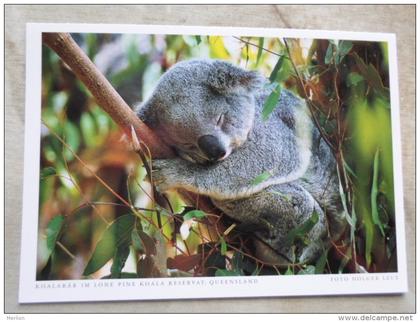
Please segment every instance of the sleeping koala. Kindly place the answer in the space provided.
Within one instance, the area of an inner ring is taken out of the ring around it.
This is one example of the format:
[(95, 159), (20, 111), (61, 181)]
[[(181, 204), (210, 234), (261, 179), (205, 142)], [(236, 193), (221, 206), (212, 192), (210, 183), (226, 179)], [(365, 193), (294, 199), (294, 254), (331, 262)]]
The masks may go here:
[[(305, 103), (287, 90), (282, 90), (277, 107), (267, 120), (263, 121), (261, 115), (264, 103), (271, 90), (262, 87), (267, 81), (258, 73), (241, 69), (223, 61), (215, 60), (190, 60), (177, 63), (162, 76), (150, 98), (139, 107), (138, 116), (167, 144), (175, 149), (179, 158), (153, 161), (155, 183), (161, 191), (179, 188), (210, 197), (215, 206), (234, 219), (251, 228), (257, 237), (257, 253), (262, 244), (268, 244), (274, 253), (263, 257), (273, 263), (282, 264), (297, 260), (302, 263), (312, 262), (327, 247), (332, 236), (340, 233), (343, 223), (335, 161), (331, 152), (313, 124)], [(319, 219), (303, 240), (290, 242), (290, 232), (308, 221), (315, 211)], [(254, 180), (263, 176), (266, 180)]]

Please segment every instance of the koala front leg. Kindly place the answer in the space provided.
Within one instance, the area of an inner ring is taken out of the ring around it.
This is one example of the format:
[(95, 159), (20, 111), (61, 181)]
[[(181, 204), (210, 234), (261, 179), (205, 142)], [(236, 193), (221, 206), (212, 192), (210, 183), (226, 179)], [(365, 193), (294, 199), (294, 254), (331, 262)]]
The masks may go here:
[(159, 190), (163, 192), (172, 189), (181, 188), (191, 192), (208, 196), (213, 198), (222, 196), (224, 200), (229, 197), (233, 198), (236, 194), (236, 182), (237, 178), (233, 175), (229, 167), (220, 163), (212, 165), (202, 165), (192, 163), (180, 158), (171, 159), (153, 160), (152, 165), (153, 180)]
[[(254, 225), (254, 232), (257, 237), (279, 254), (277, 263), (284, 264), (284, 258), (288, 259), (289, 262), (293, 262), (294, 257), (299, 263), (305, 263), (313, 261), (322, 252), (327, 234), (327, 227), (325, 214), (317, 202), (307, 190), (300, 186), (298, 182), (294, 182), (270, 187), (257, 194), (245, 199), (228, 201), (221, 201), (213, 200), (214, 204), (228, 215), (237, 220), (248, 225)], [(307, 244), (301, 240), (290, 241), (290, 233), (292, 230), (302, 226), (311, 217), (314, 212), (318, 214), (318, 221), (305, 237)], [(271, 253), (269, 256), (261, 255), (265, 258), (271, 258), (267, 261), (273, 262), (273, 257)]]
[(194, 165), (184, 160), (179, 158), (175, 158), (171, 159), (158, 159), (152, 161), (152, 176), (153, 182), (156, 186), (158, 190), (162, 192), (173, 189), (179, 188), (183, 188), (190, 191), (195, 191), (195, 183), (193, 166)]

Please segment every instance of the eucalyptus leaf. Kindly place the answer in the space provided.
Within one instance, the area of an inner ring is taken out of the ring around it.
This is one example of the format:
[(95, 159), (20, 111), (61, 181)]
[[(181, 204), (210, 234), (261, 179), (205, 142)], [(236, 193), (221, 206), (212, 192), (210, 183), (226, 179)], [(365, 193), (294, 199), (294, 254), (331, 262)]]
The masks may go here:
[(224, 269), (217, 269), (215, 273), (215, 276), (219, 277), (232, 276), (241, 276), (241, 273), (237, 271), (231, 271)]
[(64, 140), (70, 148), (71, 149), (64, 148), (63, 151), (64, 156), (66, 160), (70, 161), (74, 159), (74, 153), (77, 153), (80, 145), (80, 139), (81, 139), (79, 131), (77, 127), (71, 122), (66, 122), (65, 124), (64, 122), (63, 134), (63, 138)]
[(145, 247), (136, 229), (133, 229), (131, 233), (131, 240), (133, 247), (135, 251), (141, 254), (144, 254), (145, 252)]
[(256, 65), (258, 66), (262, 55), (264, 43), (264, 38), (262, 37), (260, 37), (258, 41), (258, 49), (256, 61)]
[(365, 249), (365, 257), (368, 268), (371, 265), (372, 261), (372, 253), (374, 236), (374, 232), (373, 225), (370, 223), (365, 223)]
[(121, 273), (130, 252), (129, 244), (125, 243), (121, 244), (123, 245), (118, 246), (113, 257), (113, 262), (111, 268), (111, 277), (114, 278), (121, 278)]
[(54, 175), (57, 173), (55, 168), (53, 167), (46, 167), (42, 169), (40, 173), (40, 178), (41, 180), (46, 178), (47, 177)]
[(348, 87), (353, 86), (355, 86), (360, 82), (364, 80), (363, 76), (356, 72), (352, 72), (348, 74), (347, 78), (346, 83)]
[(131, 237), (131, 232), (135, 223), (135, 216), (128, 214), (119, 217), (108, 226), (97, 243), (94, 251), (83, 273), (84, 276), (90, 275), (98, 270), (108, 262), (114, 255), (116, 249), (121, 246), (130, 244)]
[(327, 49), (324, 60), (324, 63), (328, 65), (329, 64), (332, 62), (334, 52), (335, 44), (330, 42)]
[(223, 237), (220, 237), (221, 253), (222, 256), (225, 256), (227, 251), (227, 244)]
[(273, 83), (277, 78), (277, 76), (282, 67), (284, 59), (284, 55), (280, 56), (278, 60), (269, 77), (270, 82)]
[(309, 265), (303, 269), (300, 271), (299, 271), (298, 275), (310, 275), (315, 274), (316, 269), (315, 266)]
[(371, 191), (371, 204), (372, 220), (375, 225), (377, 225), (381, 232), (382, 236), (385, 236), (384, 227), (379, 217), (378, 206), (377, 202), (378, 194), (378, 190), (379, 156), (379, 149), (378, 149), (375, 154), (374, 158), (373, 171), (373, 175)]
[(250, 184), (253, 186), (255, 186), (267, 180), (272, 176), (270, 172), (266, 171), (265, 171), (253, 179)]
[(327, 261), (327, 257), (328, 251), (324, 251), (321, 256), (317, 261), (315, 267), (315, 274), (322, 274), (326, 265)]
[(286, 275), (294, 275), (293, 271), (289, 265), (285, 273), (283, 274)]
[(349, 173), (354, 177), (357, 178), (357, 175), (355, 173), (347, 163), (347, 162), (343, 160), (344, 164), (345, 170)]
[(319, 220), (319, 216), (317, 212), (315, 211), (314, 211), (311, 216), (311, 217), (306, 220), (303, 224), (289, 231), (289, 232), (286, 237), (286, 245), (290, 245), (294, 244), (295, 241), (299, 239), (303, 239), (307, 233), (309, 233), (313, 227), (317, 224)]
[(86, 143), (86, 145), (90, 147), (95, 146), (96, 140), (96, 135), (97, 131), (94, 119), (93, 118), (90, 114), (86, 112), (82, 114), (80, 121), (80, 127), (84, 142)]
[(55, 246), (62, 229), (64, 223), (65, 217), (62, 215), (57, 215), (49, 221), (46, 231), (47, 244), (47, 248), (50, 255), (54, 250)]
[(199, 210), (192, 210), (190, 211), (189, 211), (185, 214), (183, 216), (184, 221), (194, 219), (194, 218), (197, 219), (205, 218), (206, 216), (206, 215), (203, 211)]
[(198, 46), (201, 42), (201, 36), (197, 35), (195, 36), (194, 36), (197, 44)]
[(350, 41), (344, 40), (340, 40), (338, 44), (336, 59), (336, 64), (341, 63), (341, 62), (345, 56), (349, 53), (353, 46), (353, 43)]
[(277, 191), (271, 190), (270, 189), (270, 193), (277, 195), (278, 195), (284, 199), (285, 200), (289, 202), (293, 201), (292, 200), (292, 197), (291, 196)]
[(263, 121), (267, 121), (269, 117), (275, 108), (277, 107), (281, 92), (281, 88), (280, 84), (276, 84), (275, 88), (273, 90), (266, 100), (265, 100), (262, 112), (262, 117)]
[[(129, 279), (138, 278), (138, 275), (136, 273), (130, 272), (121, 272), (120, 277), (120, 278)], [(112, 277), (111, 275), (108, 275), (101, 277), (101, 279), (111, 279)]]
[(373, 90), (385, 99), (389, 101), (390, 96), (389, 89), (383, 85), (381, 77), (375, 67), (371, 64), (367, 65), (357, 54), (354, 54), (355, 61), (360, 73), (365, 79), (373, 89)]

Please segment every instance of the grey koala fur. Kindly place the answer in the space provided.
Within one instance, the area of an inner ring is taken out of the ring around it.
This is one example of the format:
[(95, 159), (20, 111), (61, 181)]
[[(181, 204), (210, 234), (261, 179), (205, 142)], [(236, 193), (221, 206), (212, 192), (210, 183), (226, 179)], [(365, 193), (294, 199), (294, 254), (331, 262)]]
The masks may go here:
[[(256, 244), (257, 250), (267, 243), (273, 251), (263, 258), (274, 263), (287, 263), (297, 260), (303, 263), (314, 261), (329, 244), (329, 240), (340, 234), (344, 224), (334, 157), (311, 120), (306, 103), (284, 88), (281, 92), (278, 105), (267, 120), (263, 121), (261, 115), (265, 100), (271, 92), (264, 77), (256, 72), (244, 70), (224, 61), (214, 60), (191, 60), (177, 63), (162, 76), (150, 98), (139, 107), (138, 116), (167, 144), (176, 150), (179, 158), (153, 161), (154, 180), (161, 191), (180, 188), (210, 197), (215, 205), (230, 217), (251, 228), (259, 240)], [(320, 219), (306, 236), (309, 243), (287, 241), (290, 231), (306, 222), (315, 211)], [(269, 174), (268, 179), (256, 184), (253, 180), (263, 173)]]

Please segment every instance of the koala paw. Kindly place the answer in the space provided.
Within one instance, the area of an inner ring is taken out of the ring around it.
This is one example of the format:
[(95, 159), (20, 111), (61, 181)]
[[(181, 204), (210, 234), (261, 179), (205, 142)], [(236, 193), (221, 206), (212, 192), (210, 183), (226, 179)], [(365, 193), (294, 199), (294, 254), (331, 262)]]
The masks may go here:
[(189, 185), (190, 178), (188, 178), (185, 165), (184, 166), (183, 160), (175, 159), (168, 159), (164, 160), (152, 160), (152, 174), (153, 182), (159, 191), (163, 192), (171, 189), (184, 187)]

